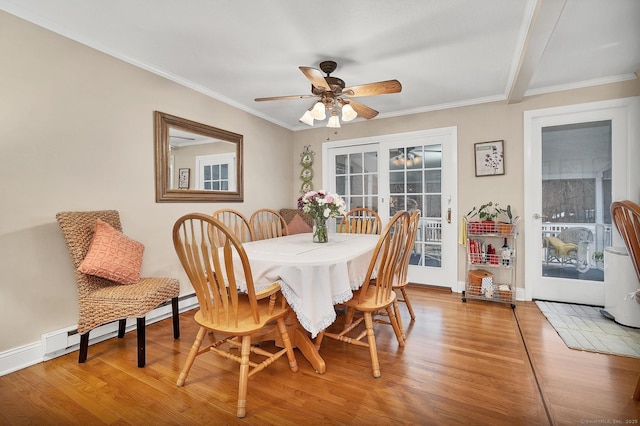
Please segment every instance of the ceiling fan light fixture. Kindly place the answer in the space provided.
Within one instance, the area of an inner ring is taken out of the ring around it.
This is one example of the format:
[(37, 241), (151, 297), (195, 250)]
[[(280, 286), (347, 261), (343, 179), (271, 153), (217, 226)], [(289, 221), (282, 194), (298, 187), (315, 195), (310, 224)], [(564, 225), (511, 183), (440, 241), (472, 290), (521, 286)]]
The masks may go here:
[(328, 121), (327, 126), (327, 127), (334, 128), (341, 128), (339, 118), (334, 110), (332, 113), (332, 114)]
[(307, 110), (299, 120), (301, 122), (310, 126), (313, 126), (314, 124), (314, 119), (311, 113), (311, 110)]
[(346, 122), (350, 121), (356, 118), (358, 114), (357, 113), (349, 103), (345, 103), (342, 107), (342, 120)]
[(322, 101), (318, 101), (313, 107), (310, 111), (310, 114), (314, 119), (319, 120), (324, 120), (326, 117), (326, 109), (324, 104)]

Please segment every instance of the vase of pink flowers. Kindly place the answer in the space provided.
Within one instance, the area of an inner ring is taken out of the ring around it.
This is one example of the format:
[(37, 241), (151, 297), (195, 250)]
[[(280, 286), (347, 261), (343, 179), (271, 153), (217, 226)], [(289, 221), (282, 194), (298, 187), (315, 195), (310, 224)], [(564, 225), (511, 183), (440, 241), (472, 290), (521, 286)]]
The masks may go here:
[(328, 234), (326, 220), (332, 217), (344, 215), (345, 211), (345, 202), (339, 195), (322, 190), (318, 191), (310, 191), (306, 193), (298, 199), (298, 208), (302, 210), (313, 218), (314, 222), (313, 237), (313, 242), (324, 243), (328, 242)]

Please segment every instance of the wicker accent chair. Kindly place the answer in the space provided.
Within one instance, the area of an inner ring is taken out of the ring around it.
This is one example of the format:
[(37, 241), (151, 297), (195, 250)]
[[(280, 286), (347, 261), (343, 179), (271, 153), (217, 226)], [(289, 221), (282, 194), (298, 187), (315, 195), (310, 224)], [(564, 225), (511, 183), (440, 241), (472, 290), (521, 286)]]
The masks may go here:
[(377, 234), (380, 234), (382, 227), (382, 222), (378, 214), (374, 210), (367, 208), (355, 208), (346, 213), (338, 225), (337, 231), (343, 233)]
[(171, 299), (172, 307), (174, 339), (180, 337), (179, 322), (178, 299), (180, 289), (179, 280), (171, 278), (142, 278), (136, 284), (124, 285), (102, 278), (80, 272), (78, 268), (87, 254), (93, 237), (97, 219), (101, 219), (117, 230), (123, 231), (117, 210), (104, 210), (102, 211), (70, 211), (57, 213), (56, 217), (67, 245), (75, 273), (78, 290), (79, 315), (78, 324), (78, 331), (80, 338), (79, 363), (85, 363), (88, 354), (89, 332), (97, 327), (118, 320), (118, 338), (124, 338), (127, 317), (137, 318), (138, 367), (143, 368), (146, 362), (145, 349), (145, 317), (148, 312)]
[[(242, 243), (252, 241), (253, 239), (253, 235), (249, 221), (243, 214), (236, 210), (232, 209), (220, 209), (213, 212), (212, 216), (225, 224), (238, 238)], [(222, 234), (217, 233), (216, 235), (221, 236)]]
[[(369, 348), (373, 376), (377, 378), (381, 376), (380, 366), (377, 353), (373, 316), (381, 310), (385, 310), (401, 348), (405, 343), (392, 306), (396, 301), (396, 294), (393, 290), (394, 277), (399, 274), (399, 270), (402, 252), (407, 240), (410, 217), (407, 211), (400, 211), (391, 219), (382, 232), (373, 254), (365, 279), (360, 289), (355, 292), (353, 297), (344, 303), (347, 313), (343, 330), (338, 333), (326, 331), (319, 333), (315, 343), (317, 347), (321, 346), (324, 336), (340, 341), (355, 345)], [(357, 326), (365, 321), (365, 330), (359, 330)], [(356, 311), (363, 315), (352, 321)], [(375, 273), (376, 279), (372, 279)], [(368, 341), (362, 341), (366, 337)]]
[[(618, 231), (622, 237), (628, 250), (630, 256), (640, 285), (640, 205), (628, 200), (613, 202), (611, 206), (611, 213), (612, 219)], [(635, 400), (640, 401), (640, 377), (639, 378), (633, 396)], [(640, 304), (640, 288), (636, 293), (635, 300)]]
[(558, 262), (563, 266), (570, 263), (578, 264), (579, 245), (592, 243), (594, 239), (592, 231), (587, 228), (581, 227), (570, 227), (564, 229), (555, 237), (551, 236), (545, 237), (546, 247), (546, 263), (553, 262)]
[(251, 216), (249, 221), (251, 229), (253, 233), (253, 240), (258, 240), (281, 237), (281, 236), (288, 235), (288, 229), (287, 224), (283, 217), (275, 210), (266, 208), (262, 208), (255, 211)]
[[(176, 252), (195, 290), (200, 308), (193, 317), (200, 327), (183, 369), (177, 381), (177, 386), (183, 386), (196, 357), (211, 352), (240, 364), (237, 410), (237, 417), (245, 417), (248, 389), (248, 379), (287, 354), (290, 370), (295, 372), (299, 369), (285, 323), (285, 316), (291, 312), (281, 292), (279, 283), (275, 283), (257, 291), (254, 287), (250, 265), (245, 251), (239, 238), (220, 221), (210, 216), (194, 213), (179, 218), (173, 227), (173, 241)], [(283, 348), (272, 353), (254, 344), (266, 340), (278, 340)], [(246, 283), (235, 281), (234, 264), (236, 268), (243, 268)], [(201, 349), (203, 339), (209, 332), (213, 333), (213, 343)], [(213, 231), (224, 234), (225, 238), (215, 239), (209, 237)]]

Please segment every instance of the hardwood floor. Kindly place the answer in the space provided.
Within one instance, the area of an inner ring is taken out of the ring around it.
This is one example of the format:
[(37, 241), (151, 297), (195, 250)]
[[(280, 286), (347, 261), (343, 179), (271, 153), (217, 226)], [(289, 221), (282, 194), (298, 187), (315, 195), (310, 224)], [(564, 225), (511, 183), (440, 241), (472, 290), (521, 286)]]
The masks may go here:
[(567, 348), (533, 302), (520, 302), (514, 311), (507, 305), (476, 301), (460, 302), (460, 295), (430, 288), (409, 287), (409, 293), (418, 319), (411, 324), (404, 304), (400, 304), (408, 330), (406, 347), (400, 349), (390, 326), (378, 325), (376, 332), (382, 377), (372, 378), (368, 350), (328, 339), (324, 340), (321, 352), (327, 364), (327, 373), (319, 376), (296, 350), (299, 371), (292, 374), (284, 358), (250, 379), (246, 418), (236, 419), (237, 364), (214, 355), (198, 357), (183, 388), (175, 384), (197, 331), (192, 311), (181, 315), (182, 338), (173, 341), (170, 318), (147, 327), (147, 366), (141, 370), (136, 367), (136, 332), (128, 333), (120, 342), (113, 339), (90, 346), (87, 364), (77, 364), (77, 352), (0, 377), (0, 424), (15, 425), (79, 424), (168, 425), (227, 424), (265, 425), (401, 424), (442, 425), (565, 425), (603, 423), (639, 424), (640, 403), (631, 398), (640, 373), (640, 359), (581, 352)]

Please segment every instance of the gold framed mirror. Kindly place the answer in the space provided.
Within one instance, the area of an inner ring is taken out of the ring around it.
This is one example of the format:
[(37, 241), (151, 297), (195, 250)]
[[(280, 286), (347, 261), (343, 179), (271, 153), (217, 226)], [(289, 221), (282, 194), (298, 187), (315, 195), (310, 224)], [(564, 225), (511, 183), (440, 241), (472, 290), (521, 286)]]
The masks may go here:
[(155, 163), (156, 185), (156, 202), (235, 201), (243, 201), (243, 136), (238, 134), (161, 112), (155, 110)]

